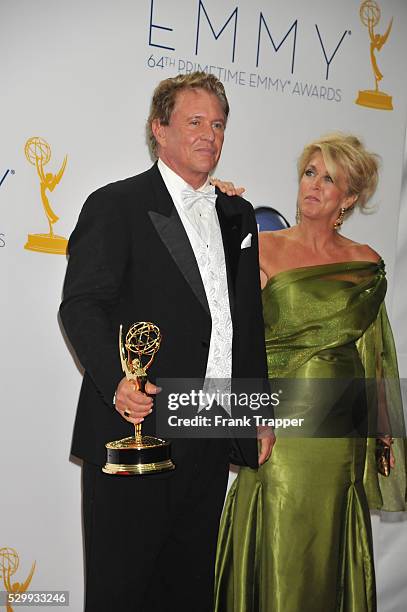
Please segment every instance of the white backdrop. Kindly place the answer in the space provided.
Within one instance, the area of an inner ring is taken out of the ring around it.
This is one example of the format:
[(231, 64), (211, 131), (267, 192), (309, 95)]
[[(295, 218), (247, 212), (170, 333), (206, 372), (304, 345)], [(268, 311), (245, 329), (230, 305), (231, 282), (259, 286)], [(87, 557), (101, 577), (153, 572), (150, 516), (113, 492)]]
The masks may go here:
[[(44, 171), (56, 174), (67, 154), (67, 167), (48, 199), (60, 218), (53, 230), (68, 238), (86, 196), (100, 185), (140, 172), (150, 165), (144, 130), (152, 91), (159, 79), (200, 67), (215, 73), (224, 81), (232, 108), (222, 158), (215, 174), (247, 186), (247, 197), (255, 206), (271, 204), (294, 222), (296, 187), (295, 159), (306, 142), (334, 128), (357, 133), (382, 159), (381, 179), (372, 215), (355, 214), (345, 223), (344, 234), (373, 246), (385, 259), (389, 281), (388, 305), (396, 333), (402, 376), (407, 375), (407, 337), (402, 324), (406, 317), (405, 267), (407, 256), (407, 195), (401, 195), (407, 104), (407, 86), (401, 60), (407, 53), (407, 5), (404, 0), (380, 0), (381, 18), (375, 31), (383, 35), (393, 16), (393, 28), (376, 59), (384, 76), (380, 89), (392, 95), (394, 111), (381, 111), (354, 104), (359, 91), (374, 88), (367, 29), (359, 18), (359, 0), (188, 0), (97, 0), (63, 2), (59, 0), (3, 0), (0, 6), (0, 39), (3, 77), (2, 82), (0, 164), (1, 373), (2, 409), (0, 432), (1, 497), (0, 514), (0, 547), (17, 550), (20, 562), (12, 581), (25, 581), (33, 562), (37, 563), (30, 589), (69, 590), (72, 611), (82, 610), (83, 581), (79, 467), (69, 460), (70, 441), (81, 377), (63, 339), (57, 316), (66, 264), (64, 256), (24, 250), (28, 233), (46, 233), (49, 227), (41, 204), (39, 176), (24, 154), (25, 141), (36, 135), (50, 144), (51, 158)], [(405, 612), (407, 601), (405, 554), (407, 543), (407, 521), (374, 518), (374, 536), (381, 612)], [(110, 551), (106, 551), (106, 563), (115, 562)]]

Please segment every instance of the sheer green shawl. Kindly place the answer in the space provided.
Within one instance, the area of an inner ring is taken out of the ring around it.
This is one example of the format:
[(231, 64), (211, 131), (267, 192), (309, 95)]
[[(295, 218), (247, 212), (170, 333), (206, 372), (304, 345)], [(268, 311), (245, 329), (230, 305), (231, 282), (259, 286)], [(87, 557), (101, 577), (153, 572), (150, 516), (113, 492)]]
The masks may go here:
[(281, 378), (295, 376), (294, 372), (320, 351), (355, 342), (365, 371), (365, 379), (376, 379), (376, 391), (370, 401), (377, 404), (377, 408), (369, 409), (370, 418), (379, 420), (370, 426), (370, 431), (381, 431), (392, 434), (395, 438), (393, 448), (396, 464), (389, 477), (383, 477), (377, 473), (375, 458), (376, 438), (368, 438), (364, 483), (369, 502), (370, 508), (391, 511), (407, 510), (407, 490), (406, 476), (407, 468), (407, 448), (395, 346), (384, 303), (387, 285), (383, 260), (377, 263), (355, 261), (304, 267), (279, 273), (270, 279), (263, 293), (263, 298), (267, 355), (270, 378)]

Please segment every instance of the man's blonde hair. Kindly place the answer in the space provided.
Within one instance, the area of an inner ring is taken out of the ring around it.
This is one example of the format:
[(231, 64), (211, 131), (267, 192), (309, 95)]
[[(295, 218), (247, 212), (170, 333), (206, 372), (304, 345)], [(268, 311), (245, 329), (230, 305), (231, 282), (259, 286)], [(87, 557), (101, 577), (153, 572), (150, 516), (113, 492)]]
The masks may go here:
[(157, 148), (158, 144), (152, 131), (152, 122), (157, 119), (164, 125), (168, 125), (176, 102), (176, 97), (180, 91), (190, 89), (202, 89), (216, 95), (219, 101), (225, 116), (225, 124), (229, 113), (229, 105), (223, 84), (215, 75), (202, 72), (194, 72), (189, 74), (182, 74), (161, 81), (156, 88), (153, 95), (149, 116), (147, 122), (147, 136), (150, 149), (154, 157), (158, 157), (157, 152)]

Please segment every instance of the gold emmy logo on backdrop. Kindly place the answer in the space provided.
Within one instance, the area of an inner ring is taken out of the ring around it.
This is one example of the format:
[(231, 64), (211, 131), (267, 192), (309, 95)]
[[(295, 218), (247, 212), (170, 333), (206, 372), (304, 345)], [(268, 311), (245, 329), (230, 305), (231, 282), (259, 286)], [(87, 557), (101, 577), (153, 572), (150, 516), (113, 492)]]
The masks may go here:
[[(170, 456), (170, 442), (151, 436), (141, 435), (141, 424), (136, 424), (135, 429), (135, 435), (119, 440), (106, 443), (107, 455), (107, 462), (102, 469), (106, 474), (131, 476), (169, 471), (175, 468)], [(122, 325), (119, 330), (119, 351), (122, 368), (128, 380), (132, 381), (136, 389), (144, 391), (147, 380), (147, 370), (152, 363), (161, 343), (161, 333), (159, 328), (151, 322), (139, 322), (132, 325), (128, 331), (123, 346)], [(143, 366), (142, 357), (147, 358), (147, 362)]]
[(380, 8), (375, 0), (364, 0), (360, 7), (360, 18), (362, 22), (368, 29), (370, 40), (370, 58), (375, 81), (375, 90), (363, 90), (359, 91), (358, 97), (355, 102), (360, 105), (381, 110), (393, 110), (392, 97), (379, 89), (379, 84), (383, 77), (377, 63), (375, 52), (379, 52), (387, 40), (392, 28), (393, 19), (392, 17), (384, 36), (374, 32), (374, 28), (378, 25), (381, 15)]
[(45, 173), (44, 167), (49, 161), (51, 157), (51, 149), (49, 144), (43, 139), (39, 137), (33, 137), (28, 139), (25, 145), (25, 155), (28, 161), (36, 167), (37, 173), (40, 180), (40, 186), (41, 198), (45, 214), (48, 220), (49, 228), (49, 233), (45, 234), (29, 234), (27, 242), (24, 248), (33, 251), (57, 254), (65, 254), (67, 246), (67, 239), (61, 236), (54, 234), (53, 225), (57, 222), (59, 218), (52, 209), (47, 196), (47, 191), (52, 192), (60, 181), (64, 173), (67, 161), (66, 155), (57, 174), (49, 172)]
[[(35, 570), (36, 562), (33, 563), (30, 571), (25, 581), (21, 583), (17, 581), (12, 583), (12, 576), (17, 572), (19, 565), (19, 554), (12, 548), (5, 547), (0, 549), (0, 579), (3, 579), (4, 587), (7, 594), (12, 594), (14, 595), (24, 593), (28, 588)], [(7, 612), (12, 612), (13, 608), (8, 604), (6, 604), (6, 608)]]

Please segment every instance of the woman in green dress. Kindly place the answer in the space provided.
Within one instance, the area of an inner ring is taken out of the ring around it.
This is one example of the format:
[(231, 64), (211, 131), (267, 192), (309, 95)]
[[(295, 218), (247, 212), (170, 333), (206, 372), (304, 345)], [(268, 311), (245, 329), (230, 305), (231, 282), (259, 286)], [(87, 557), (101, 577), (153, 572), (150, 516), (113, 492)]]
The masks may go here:
[[(373, 249), (344, 237), (337, 231), (355, 206), (364, 207), (376, 189), (378, 174), (377, 157), (366, 150), (356, 137), (334, 133), (308, 145), (299, 159), (298, 225), (288, 229), (260, 234), (260, 263), (269, 377), (293, 380), (288, 402), (282, 402), (278, 409), (284, 416), (303, 417), (308, 429), (301, 437), (280, 436), (276, 430), (276, 439), (270, 459), (257, 470), (242, 467), (227, 497), (220, 529), (216, 570), (215, 611), (221, 612), (374, 612), (377, 608), (369, 507), (391, 510), (405, 510), (405, 446), (395, 350), (384, 304), (386, 281), (383, 261)], [(375, 458), (376, 436), (391, 448), (389, 477), (378, 476)], [(364, 417), (368, 424), (364, 435), (346, 435)], [(363, 381), (365, 403), (361, 402), (360, 387), (355, 381)], [(364, 403), (368, 408), (366, 414), (360, 415)], [(374, 390), (367, 383), (375, 379)]]

